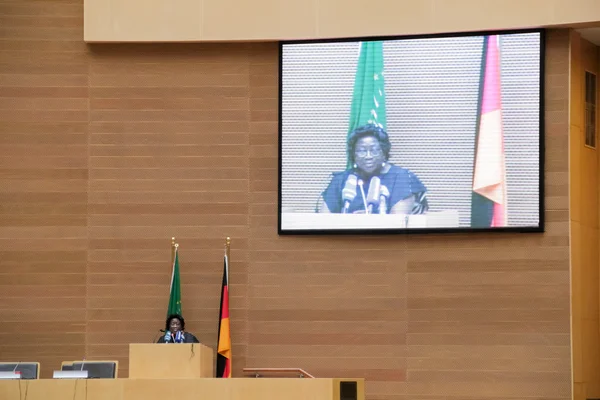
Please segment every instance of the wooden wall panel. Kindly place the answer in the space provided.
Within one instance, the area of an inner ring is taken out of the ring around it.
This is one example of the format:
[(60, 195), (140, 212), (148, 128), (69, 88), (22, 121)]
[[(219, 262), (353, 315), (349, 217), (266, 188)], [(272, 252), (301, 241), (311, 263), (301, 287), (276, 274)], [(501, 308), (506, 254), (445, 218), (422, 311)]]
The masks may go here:
[[(243, 44), (225, 50), (215, 45), (164, 46), (160, 47), (111, 45), (90, 47), (90, 132), (89, 225), (90, 233), (87, 307), (89, 315), (87, 346), (94, 357), (120, 360), (122, 373), (127, 374), (127, 343), (132, 341), (151, 342), (163, 325), (168, 298), (170, 237), (175, 236), (180, 246), (183, 307), (187, 328), (212, 347), (216, 344), (219, 290), (222, 275), (225, 235), (232, 235), (231, 307), (236, 331), (245, 332), (245, 309), (248, 196), (248, 170), (244, 166), (248, 153), (248, 98), (249, 78), (247, 50)], [(234, 340), (236, 356), (243, 360), (245, 335), (235, 335)], [(238, 362), (235, 371), (240, 374), (243, 362)]]
[(21, 26), (23, 35), (0, 31), (0, 181), (0, 317), (2, 321), (0, 357), (10, 359), (35, 358), (43, 363), (42, 375), (47, 377), (65, 359), (119, 359), (122, 377), (127, 375), (127, 344), (132, 341), (151, 342), (164, 322), (170, 271), (170, 238), (176, 235), (180, 244), (184, 311), (190, 330), (208, 345), (215, 346), (224, 238), (231, 235), (231, 301), (235, 376), (245, 367), (302, 367), (319, 376), (366, 376), (368, 399), (565, 399), (570, 397), (568, 153), (569, 32), (550, 31), (547, 52), (546, 201), (547, 233), (532, 235), (450, 235), (363, 237), (278, 237), (276, 232), (278, 65), (276, 44), (211, 44), (83, 45), (72, 32), (81, 28), (82, 0), (1, 2), (0, 19), (5, 26)]
[(86, 311), (88, 143), (88, 59), (81, 39), (83, 32), (83, 7), (80, 1), (62, 1), (48, 7), (40, 2), (5, 1), (0, 4), (0, 283), (0, 318), (3, 327), (0, 331), (0, 354), (3, 359), (40, 361), (45, 365), (46, 373), (67, 358), (81, 358), (85, 355)]
[(542, 235), (443, 235), (376, 237), (278, 237), (274, 228), (277, 202), (276, 183), (277, 118), (265, 119), (262, 107), (277, 94), (276, 45), (254, 45), (251, 49), (250, 109), (250, 165), (251, 189), (249, 256), (249, 336), (247, 366), (252, 367), (277, 366), (301, 367), (323, 376), (359, 374), (367, 378), (367, 392), (370, 399), (432, 399), (523, 398), (565, 399), (571, 397), (570, 355), (568, 165), (568, 135), (569, 35), (567, 31), (551, 31), (548, 38), (547, 59), (548, 110), (546, 171), (547, 183), (547, 232)]

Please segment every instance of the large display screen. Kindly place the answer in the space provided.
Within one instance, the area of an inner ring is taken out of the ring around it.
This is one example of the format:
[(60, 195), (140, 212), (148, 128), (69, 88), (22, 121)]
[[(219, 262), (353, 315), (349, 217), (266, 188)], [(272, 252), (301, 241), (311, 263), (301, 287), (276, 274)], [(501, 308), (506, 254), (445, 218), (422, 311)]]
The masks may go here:
[(455, 35), (322, 41), (282, 42), (280, 46), (280, 110), (279, 233), (395, 233), (417, 231), (448, 231), (493, 230), (543, 231), (543, 68), (544, 30), (529, 30)]

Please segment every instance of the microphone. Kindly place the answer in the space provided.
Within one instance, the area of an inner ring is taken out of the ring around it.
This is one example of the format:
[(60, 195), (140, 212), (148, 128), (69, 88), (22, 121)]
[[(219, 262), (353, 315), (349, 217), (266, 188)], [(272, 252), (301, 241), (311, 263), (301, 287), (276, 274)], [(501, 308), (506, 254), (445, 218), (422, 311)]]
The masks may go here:
[(358, 180), (355, 174), (350, 174), (347, 179), (344, 187), (342, 191), (342, 198), (344, 202), (344, 206), (342, 212), (344, 214), (348, 213), (348, 210), (352, 201), (353, 201), (357, 194), (357, 186)]
[(379, 202), (379, 213), (382, 214), (387, 214), (387, 201), (390, 195), (390, 193), (388, 189), (385, 185), (381, 185), (380, 191)]
[(378, 206), (380, 201), (380, 197), (381, 181), (379, 177), (375, 176), (371, 178), (368, 191), (367, 196), (368, 213), (371, 214), (374, 206)]
[(362, 196), (363, 203), (365, 208), (365, 213), (368, 213), (368, 208), (365, 194), (364, 189), (364, 183), (362, 179), (359, 179), (358, 182), (358, 186), (360, 187), (360, 191)]
[(164, 342), (166, 343), (170, 343), (172, 336), (171, 332), (168, 330), (167, 330), (164, 336)]
[(183, 343), (184, 339), (184, 335), (182, 331), (177, 331), (176, 335), (175, 336), (175, 342), (178, 343)]
[(20, 365), (21, 361), (18, 361), (15, 366), (12, 372), (15, 374), (17, 374), (21, 376), (22, 379), (21, 372), (22, 371), (17, 371), (18, 366)]

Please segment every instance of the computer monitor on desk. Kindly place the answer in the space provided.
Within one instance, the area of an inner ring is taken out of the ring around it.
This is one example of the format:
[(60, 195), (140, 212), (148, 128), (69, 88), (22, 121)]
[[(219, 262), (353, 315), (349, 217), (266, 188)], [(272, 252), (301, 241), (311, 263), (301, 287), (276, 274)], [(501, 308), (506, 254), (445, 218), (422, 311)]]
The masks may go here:
[(4, 363), (0, 363), (0, 379), (39, 379), (39, 363), (35, 362), (6, 362)]
[(84, 379), (88, 378), (95, 379), (112, 379), (117, 377), (118, 373), (118, 361), (71, 361), (69, 362), (63, 362), (60, 371), (55, 371), (54, 377), (58, 379)]

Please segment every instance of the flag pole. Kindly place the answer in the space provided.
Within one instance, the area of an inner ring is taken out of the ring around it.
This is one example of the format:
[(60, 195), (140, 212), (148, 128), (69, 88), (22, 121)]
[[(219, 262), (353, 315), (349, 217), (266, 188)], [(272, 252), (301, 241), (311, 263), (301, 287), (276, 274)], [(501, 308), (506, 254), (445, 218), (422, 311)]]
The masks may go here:
[(175, 255), (176, 243), (176, 239), (177, 238), (173, 237), (171, 239), (171, 267), (173, 266)]
[[(226, 239), (226, 247), (225, 251), (228, 262), (227, 264), (229, 265), (230, 257), (230, 251), (231, 239), (232, 238), (228, 237)], [(227, 280), (229, 284), (229, 269), (228, 267), (226, 272), (227, 274)]]

